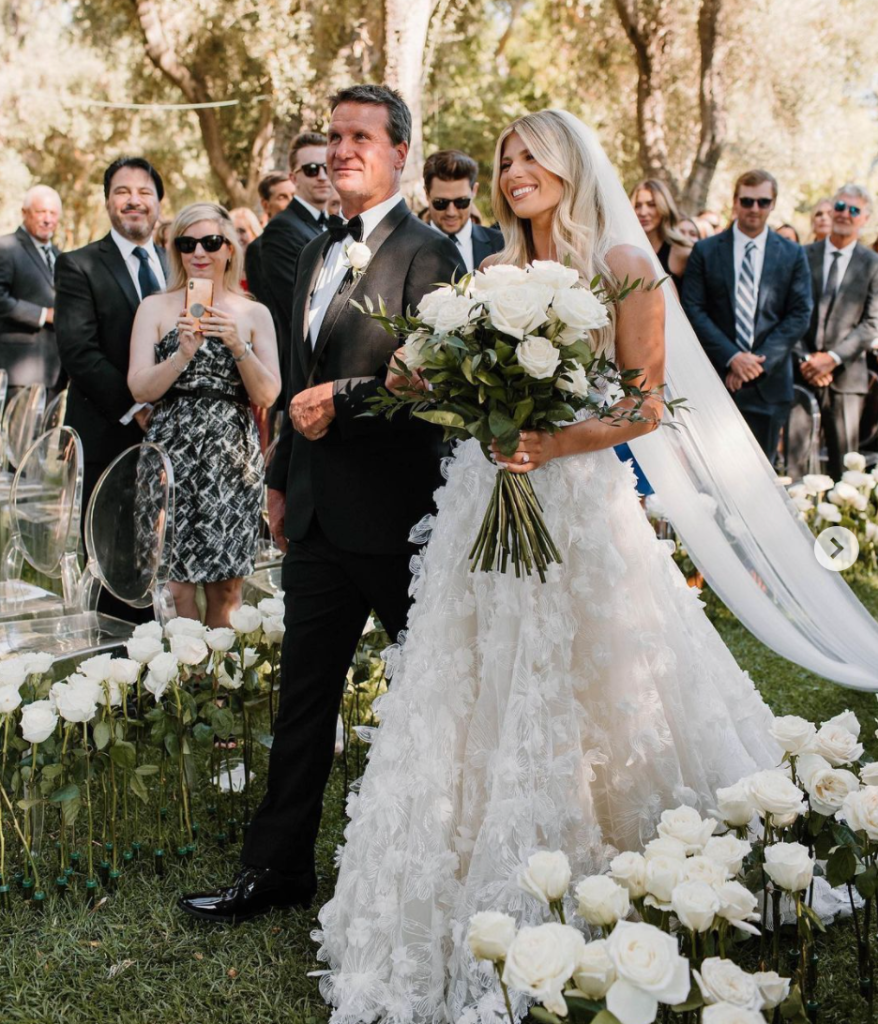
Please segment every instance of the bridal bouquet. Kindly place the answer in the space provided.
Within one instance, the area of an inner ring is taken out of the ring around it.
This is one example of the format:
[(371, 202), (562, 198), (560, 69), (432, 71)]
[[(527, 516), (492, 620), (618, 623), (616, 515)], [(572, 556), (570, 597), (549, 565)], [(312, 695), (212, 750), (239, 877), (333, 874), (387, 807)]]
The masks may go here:
[[(646, 399), (662, 390), (644, 391), (635, 385), (643, 370), (620, 371), (594, 342), (593, 333), (611, 324), (610, 308), (636, 289), (657, 287), (627, 280), (612, 295), (596, 278), (588, 288), (581, 285), (576, 270), (553, 261), (537, 261), (523, 268), (498, 264), (426, 294), (416, 312), (390, 317), (380, 299), (377, 312), (370, 298), (358, 309), (380, 322), (391, 335), (407, 339), (392, 368), (408, 383), (396, 393), (381, 389), (368, 414), (392, 416), (406, 406), (413, 416), (444, 427), (446, 440), (477, 438), (489, 460), (492, 440), (508, 458), (517, 450), (521, 430), (542, 430), (553, 433), (589, 412), (617, 422), (644, 420), (638, 411)], [(544, 582), (547, 564), (562, 561), (546, 525), (529, 475), (499, 471), (486, 513), (470, 554), (472, 569), (507, 571), (510, 561), (518, 576), (536, 571)], [(631, 408), (609, 408), (625, 398), (635, 399)], [(682, 400), (664, 403), (670, 410)]]

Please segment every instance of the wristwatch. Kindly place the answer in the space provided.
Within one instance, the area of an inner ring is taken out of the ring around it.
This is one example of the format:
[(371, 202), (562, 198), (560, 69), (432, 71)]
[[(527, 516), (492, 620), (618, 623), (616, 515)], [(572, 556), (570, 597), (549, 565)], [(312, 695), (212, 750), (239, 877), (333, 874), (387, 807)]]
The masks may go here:
[(253, 349), (253, 344), (250, 340), (244, 343), (244, 350), (242, 354), (238, 356), (233, 356), (234, 361), (239, 363), (247, 358), (251, 353)]

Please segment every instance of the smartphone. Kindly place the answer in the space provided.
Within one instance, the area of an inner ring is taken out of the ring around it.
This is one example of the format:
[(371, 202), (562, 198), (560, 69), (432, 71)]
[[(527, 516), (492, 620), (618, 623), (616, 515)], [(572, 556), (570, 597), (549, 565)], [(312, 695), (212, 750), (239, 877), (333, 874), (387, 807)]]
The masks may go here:
[(188, 313), (195, 318), (194, 330), (198, 332), (202, 330), (200, 322), (200, 318), (205, 315), (206, 307), (212, 305), (213, 299), (213, 281), (206, 279), (195, 278), (187, 280), (187, 289), (186, 308)]

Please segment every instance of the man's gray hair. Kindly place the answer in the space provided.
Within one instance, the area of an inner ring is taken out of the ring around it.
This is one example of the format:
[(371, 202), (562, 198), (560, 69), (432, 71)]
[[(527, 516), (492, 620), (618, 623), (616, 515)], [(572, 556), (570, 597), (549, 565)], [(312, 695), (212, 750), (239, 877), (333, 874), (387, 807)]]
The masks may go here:
[(62, 200), (57, 191), (49, 186), (41, 184), (37, 184), (29, 189), (24, 196), (22, 204), (22, 210), (28, 210), (34, 200), (41, 195), (51, 195), (57, 202), (60, 211), (63, 207)]
[(865, 187), (854, 183), (847, 183), (836, 191), (834, 198), (835, 199), (842, 195), (853, 196), (859, 198), (865, 207), (871, 210), (873, 205), (871, 195)]
[(346, 102), (385, 106), (387, 110), (387, 131), (394, 146), (404, 143), (411, 144), (412, 124), (411, 112), (399, 92), (388, 87), (371, 84), (361, 84), (342, 89), (329, 99), (332, 112), (342, 103)]

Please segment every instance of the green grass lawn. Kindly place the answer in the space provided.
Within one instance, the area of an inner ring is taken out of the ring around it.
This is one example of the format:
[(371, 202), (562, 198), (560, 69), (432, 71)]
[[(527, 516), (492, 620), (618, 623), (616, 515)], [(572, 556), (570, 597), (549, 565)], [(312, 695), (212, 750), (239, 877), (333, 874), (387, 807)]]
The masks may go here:
[[(235, 866), (234, 854), (204, 839), (194, 865), (170, 867), (165, 877), (157, 880), (148, 861), (124, 873), (121, 893), (88, 912), (74, 899), (68, 907), (52, 899), (41, 916), (19, 901), (10, 914), (0, 918), (0, 1024), (240, 1024), (311, 1024), (328, 1019), (316, 983), (306, 972), (319, 968), (309, 934), (316, 924), (316, 912), (276, 913), (232, 930), (191, 923), (174, 909), (177, 892), (230, 878)], [(716, 624), (741, 665), (748, 670), (775, 711), (822, 720), (851, 707), (863, 724), (869, 756), (878, 755), (873, 732), (878, 703), (873, 695), (860, 694), (821, 680), (772, 654), (722, 609), (715, 616)], [(866, 1020), (865, 1005), (857, 993), (856, 962), (851, 950), (850, 924), (835, 925), (820, 943), (820, 1021), (824, 1024), (857, 1024)], [(328, 790), (318, 854), (321, 883), (316, 906), (332, 895), (334, 850), (341, 840), (343, 821), (343, 777), (339, 766)], [(855, 584), (858, 594), (878, 618), (878, 580)], [(209, 832), (204, 803), (196, 801), (196, 817)]]

